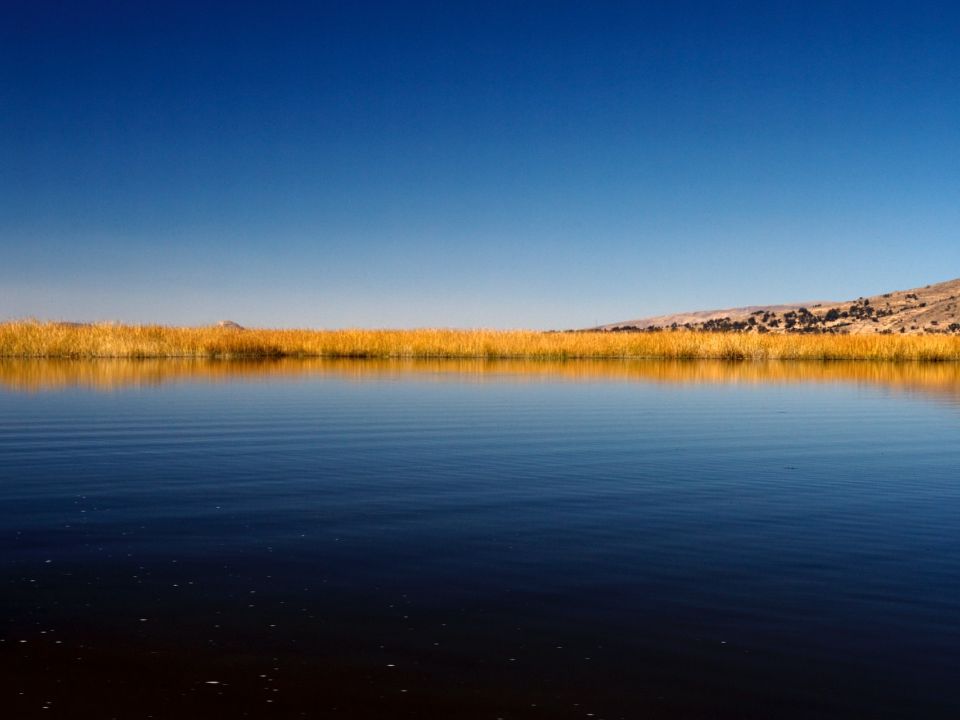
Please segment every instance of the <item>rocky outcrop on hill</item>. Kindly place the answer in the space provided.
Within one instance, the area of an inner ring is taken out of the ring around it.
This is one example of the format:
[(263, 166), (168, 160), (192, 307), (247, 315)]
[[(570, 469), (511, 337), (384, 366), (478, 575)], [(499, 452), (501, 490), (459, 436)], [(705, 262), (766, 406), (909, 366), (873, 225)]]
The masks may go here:
[(821, 302), (805, 305), (755, 306), (714, 311), (705, 311), (648, 318), (602, 326), (594, 329), (615, 332), (646, 332), (677, 329), (729, 332), (774, 333), (909, 334), (960, 334), (960, 279), (909, 290), (899, 291), (843, 302)]

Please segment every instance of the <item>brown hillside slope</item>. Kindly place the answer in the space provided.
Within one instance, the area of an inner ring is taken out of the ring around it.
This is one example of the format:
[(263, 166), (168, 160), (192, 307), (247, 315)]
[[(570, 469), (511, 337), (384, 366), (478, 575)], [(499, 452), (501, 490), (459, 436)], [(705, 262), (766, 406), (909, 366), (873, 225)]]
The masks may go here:
[(786, 333), (901, 334), (960, 334), (960, 278), (919, 288), (842, 302), (821, 302), (805, 305), (798, 304), (758, 306), (667, 315), (605, 325), (597, 329), (611, 331), (648, 331), (660, 329), (681, 328), (696, 330)]

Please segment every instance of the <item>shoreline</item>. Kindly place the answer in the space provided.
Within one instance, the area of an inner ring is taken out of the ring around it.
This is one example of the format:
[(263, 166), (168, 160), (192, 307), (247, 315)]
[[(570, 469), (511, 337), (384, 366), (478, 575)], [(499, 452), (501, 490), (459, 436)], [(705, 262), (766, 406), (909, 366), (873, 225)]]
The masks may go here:
[(421, 329), (403, 330), (287, 330), (106, 324), (74, 325), (51, 322), (20, 321), (0, 323), (0, 359), (258, 359), (279, 358), (577, 360), (623, 359), (636, 360), (779, 360), (921, 362), (960, 362), (960, 335), (936, 334), (919, 335), (713, 332), (687, 330), (629, 333), (603, 331), (563, 332), (552, 331)]

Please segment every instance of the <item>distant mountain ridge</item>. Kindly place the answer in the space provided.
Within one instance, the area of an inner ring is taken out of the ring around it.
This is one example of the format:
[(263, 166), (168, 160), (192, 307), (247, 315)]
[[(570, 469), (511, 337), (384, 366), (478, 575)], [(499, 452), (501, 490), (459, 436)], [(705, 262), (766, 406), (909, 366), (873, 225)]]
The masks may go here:
[(593, 330), (625, 332), (638, 332), (674, 329), (770, 333), (912, 334), (960, 334), (960, 278), (918, 288), (840, 302), (830, 301), (802, 304), (759, 305), (718, 310), (704, 310), (651, 317), (599, 326)]

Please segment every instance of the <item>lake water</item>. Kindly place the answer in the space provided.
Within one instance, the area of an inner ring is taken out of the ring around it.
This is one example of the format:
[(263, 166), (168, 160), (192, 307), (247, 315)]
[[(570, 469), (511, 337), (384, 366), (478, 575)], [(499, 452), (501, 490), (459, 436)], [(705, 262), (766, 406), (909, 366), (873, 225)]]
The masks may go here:
[(960, 713), (960, 371), (956, 365), (796, 364), (290, 361), (268, 362), (5, 362), (0, 365), (0, 682), (5, 717), (125, 718), (957, 718)]

